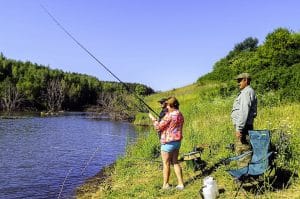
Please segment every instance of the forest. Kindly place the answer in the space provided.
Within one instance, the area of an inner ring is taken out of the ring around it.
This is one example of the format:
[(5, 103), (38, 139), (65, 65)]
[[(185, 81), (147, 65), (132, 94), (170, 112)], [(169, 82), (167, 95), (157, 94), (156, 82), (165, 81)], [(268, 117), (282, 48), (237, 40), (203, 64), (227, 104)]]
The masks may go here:
[(50, 67), (41, 65), (35, 63), (19, 61), (6, 58), (1, 52), (0, 57), (0, 111), (10, 113), (18, 111), (39, 111), (56, 112), (65, 110), (70, 111), (83, 111), (89, 108), (103, 113), (110, 114), (113, 112), (118, 113), (118, 117), (132, 117), (132, 112), (137, 111), (135, 107), (139, 107), (134, 104), (138, 103), (134, 96), (136, 95), (141, 97), (154, 93), (153, 89), (145, 85), (134, 83), (100, 81), (95, 77), (82, 74), (66, 72), (56, 69), (50, 69)]

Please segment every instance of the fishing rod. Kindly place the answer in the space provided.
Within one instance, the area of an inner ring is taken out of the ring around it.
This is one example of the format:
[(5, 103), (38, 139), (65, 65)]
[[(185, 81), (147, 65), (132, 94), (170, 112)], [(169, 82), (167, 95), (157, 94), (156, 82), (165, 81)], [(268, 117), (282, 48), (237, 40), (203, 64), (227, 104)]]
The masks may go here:
[(59, 27), (80, 47), (89, 55), (100, 65), (109, 73), (116, 79), (125, 87), (128, 92), (130, 92), (143, 104), (151, 111), (157, 116), (159, 117), (159, 114), (154, 111), (149, 105), (134, 92), (132, 92), (128, 85), (122, 81), (107, 67), (98, 59), (83, 45), (68, 31), (62, 26), (59, 22), (46, 8), (46, 7), (41, 4), (40, 5), (42, 8), (47, 14), (56, 24)]

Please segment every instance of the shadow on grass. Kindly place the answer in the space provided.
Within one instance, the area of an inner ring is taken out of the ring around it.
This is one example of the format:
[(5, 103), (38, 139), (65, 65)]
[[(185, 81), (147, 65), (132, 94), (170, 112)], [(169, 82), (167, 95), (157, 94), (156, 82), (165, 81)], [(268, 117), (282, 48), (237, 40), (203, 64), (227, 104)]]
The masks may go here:
[[(256, 195), (261, 195), (265, 193), (267, 191), (276, 191), (286, 189), (291, 185), (292, 181), (296, 178), (298, 178), (298, 174), (289, 170), (280, 168), (278, 168), (274, 171), (274, 175), (253, 177), (246, 178), (235, 184), (238, 188), (242, 182), (242, 189), (246, 192)], [(201, 160), (201, 165), (203, 166), (202, 168), (198, 167), (197, 169), (202, 172), (199, 174), (189, 179), (185, 182), (185, 186), (186, 186), (192, 183), (197, 180), (201, 179), (212, 174), (213, 172), (217, 170), (219, 166), (224, 165), (224, 163), (222, 160), (210, 167), (206, 167), (207, 165), (206, 161)], [(225, 189), (223, 190), (219, 190), (220, 193), (224, 193)], [(236, 192), (240, 189), (237, 188)]]
[(297, 174), (289, 170), (283, 169), (279, 168), (281, 169), (276, 169), (274, 175), (268, 176), (261, 180), (261, 176), (253, 181), (249, 183), (245, 182), (242, 188), (246, 191), (256, 195), (260, 194), (264, 194), (267, 191), (276, 191), (286, 189), (290, 186), (293, 180), (293, 179), (298, 178)]
[(192, 183), (196, 180), (200, 179), (206, 176), (208, 176), (214, 172), (219, 166), (223, 165), (223, 160), (222, 160), (218, 162), (212, 166), (210, 167), (205, 167), (207, 166), (207, 162), (204, 161), (200, 159), (199, 158), (198, 162), (194, 163), (194, 170), (197, 171), (201, 171), (201, 173), (189, 179), (185, 182), (185, 186), (186, 186)]

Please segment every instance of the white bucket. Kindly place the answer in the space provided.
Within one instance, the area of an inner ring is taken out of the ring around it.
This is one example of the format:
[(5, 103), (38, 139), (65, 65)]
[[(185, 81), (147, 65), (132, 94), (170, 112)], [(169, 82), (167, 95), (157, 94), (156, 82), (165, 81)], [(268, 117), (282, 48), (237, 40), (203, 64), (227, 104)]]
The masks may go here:
[(216, 199), (219, 195), (218, 187), (216, 181), (212, 178), (214, 177), (208, 176), (203, 179), (203, 187), (202, 192), (204, 199)]

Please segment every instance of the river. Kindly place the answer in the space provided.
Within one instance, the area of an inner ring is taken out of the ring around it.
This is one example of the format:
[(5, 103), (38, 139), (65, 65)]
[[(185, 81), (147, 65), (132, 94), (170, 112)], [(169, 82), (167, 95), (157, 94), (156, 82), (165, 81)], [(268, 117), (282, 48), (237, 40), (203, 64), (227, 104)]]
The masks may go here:
[(28, 198), (32, 199), (55, 198), (75, 198), (75, 189), (87, 179), (93, 176), (97, 173), (104, 167), (112, 163), (120, 156), (124, 154), (127, 145), (134, 142), (136, 138), (136, 131), (133, 125), (125, 122), (114, 122), (102, 120), (96, 120), (90, 117), (89, 114), (79, 113), (68, 113), (61, 116), (53, 117), (42, 117), (34, 116), (9, 119), (0, 119), (0, 199), (7, 199)]

